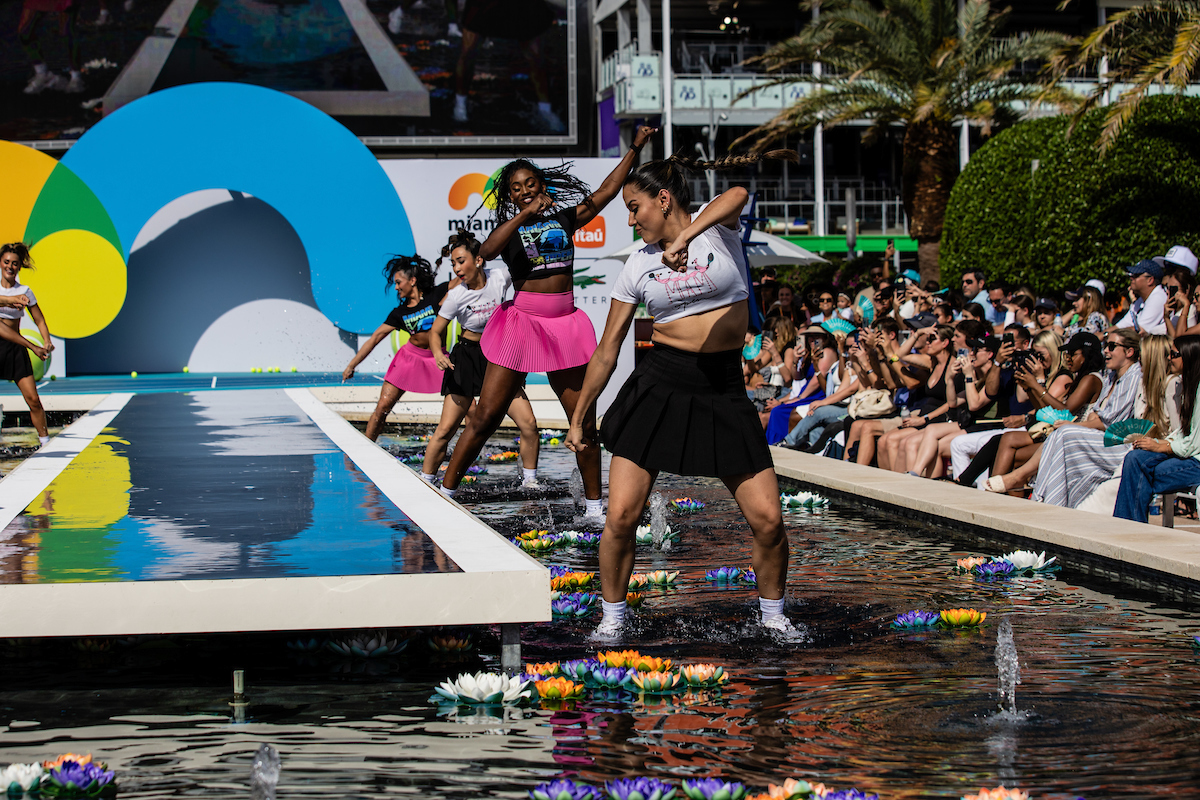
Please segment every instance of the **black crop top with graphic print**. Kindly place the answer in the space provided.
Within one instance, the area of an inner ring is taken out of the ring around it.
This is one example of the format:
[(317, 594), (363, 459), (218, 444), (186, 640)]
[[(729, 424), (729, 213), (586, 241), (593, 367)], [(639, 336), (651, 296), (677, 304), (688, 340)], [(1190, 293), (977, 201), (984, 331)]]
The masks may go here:
[(513, 282), (519, 282), (565, 274), (572, 275), (574, 253), (573, 238), (576, 228), (577, 209), (573, 206), (548, 216), (540, 217), (527, 225), (521, 226), (509, 240), (500, 256), (508, 266)]
[(427, 331), (431, 329), (439, 307), (448, 290), (448, 283), (442, 283), (424, 293), (419, 304), (410, 307), (405, 303), (393, 309), (385, 320), (385, 324), (400, 330), (406, 330), (410, 335), (418, 332)]

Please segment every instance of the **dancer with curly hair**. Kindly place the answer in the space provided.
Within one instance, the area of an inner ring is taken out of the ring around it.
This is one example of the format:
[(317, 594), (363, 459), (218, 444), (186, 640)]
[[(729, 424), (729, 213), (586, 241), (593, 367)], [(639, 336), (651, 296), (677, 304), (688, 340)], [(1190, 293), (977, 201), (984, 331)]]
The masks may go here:
[[(494, 313), (480, 342), (488, 362), (477, 407), (457, 444), (443, 479), (443, 493), (452, 497), (467, 467), (475, 460), (488, 437), (494, 433), (529, 372), (545, 372), (569, 419), (573, 416), (589, 359), (596, 346), (595, 331), (587, 314), (573, 305), (573, 233), (591, 221), (620, 191), (638, 153), (656, 130), (642, 125), (636, 133), (631, 148), (593, 194), (584, 183), (569, 173), (568, 164), (546, 170), (523, 158), (507, 164), (494, 185), (496, 226), (478, 253), (485, 261), (500, 255), (509, 268), (517, 294)], [(599, 451), (576, 454), (583, 480), (586, 500), (585, 518), (597, 523), (603, 518)], [(592, 409), (583, 425), (594, 436), (596, 415)]]
[[(54, 348), (45, 318), (32, 290), (18, 281), (21, 269), (34, 268), (27, 245), (18, 242), (0, 245), (0, 323), (0, 375), (1, 379), (15, 382), (30, 410), (32, 423), (38, 435), (40, 444), (45, 445), (49, 439), (45, 413), (38, 394), (29, 352), (34, 352), (39, 358), (46, 359)], [(20, 323), (26, 309), (36, 325), (45, 344), (37, 345), (20, 334)]]

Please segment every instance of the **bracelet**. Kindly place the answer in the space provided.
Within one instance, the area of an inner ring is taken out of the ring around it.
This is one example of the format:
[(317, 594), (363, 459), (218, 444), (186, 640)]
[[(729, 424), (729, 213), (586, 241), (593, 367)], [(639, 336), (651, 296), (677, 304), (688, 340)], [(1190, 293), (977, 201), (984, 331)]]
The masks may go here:
[(868, 374), (873, 374), (874, 372), (874, 370), (870, 368), (868, 368), (867, 371)]
[(888, 358), (888, 362), (891, 363), (896, 363), (900, 361), (901, 360), (899, 356), (893, 355)]

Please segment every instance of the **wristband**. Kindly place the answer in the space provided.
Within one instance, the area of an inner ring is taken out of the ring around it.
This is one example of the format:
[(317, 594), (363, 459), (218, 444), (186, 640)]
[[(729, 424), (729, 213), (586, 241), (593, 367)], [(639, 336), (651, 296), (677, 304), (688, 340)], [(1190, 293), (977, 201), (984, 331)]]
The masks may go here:
[(895, 355), (888, 357), (889, 364), (890, 363), (896, 363), (900, 361), (900, 357)]

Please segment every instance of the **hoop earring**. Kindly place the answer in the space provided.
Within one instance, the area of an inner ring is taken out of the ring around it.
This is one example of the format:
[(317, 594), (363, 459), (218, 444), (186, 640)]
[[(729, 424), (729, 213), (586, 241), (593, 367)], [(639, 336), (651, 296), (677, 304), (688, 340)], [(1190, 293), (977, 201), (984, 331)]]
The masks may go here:
[(669, 216), (670, 210), (668, 206), (664, 206), (662, 207), (662, 211), (664, 218), (665, 218)]

